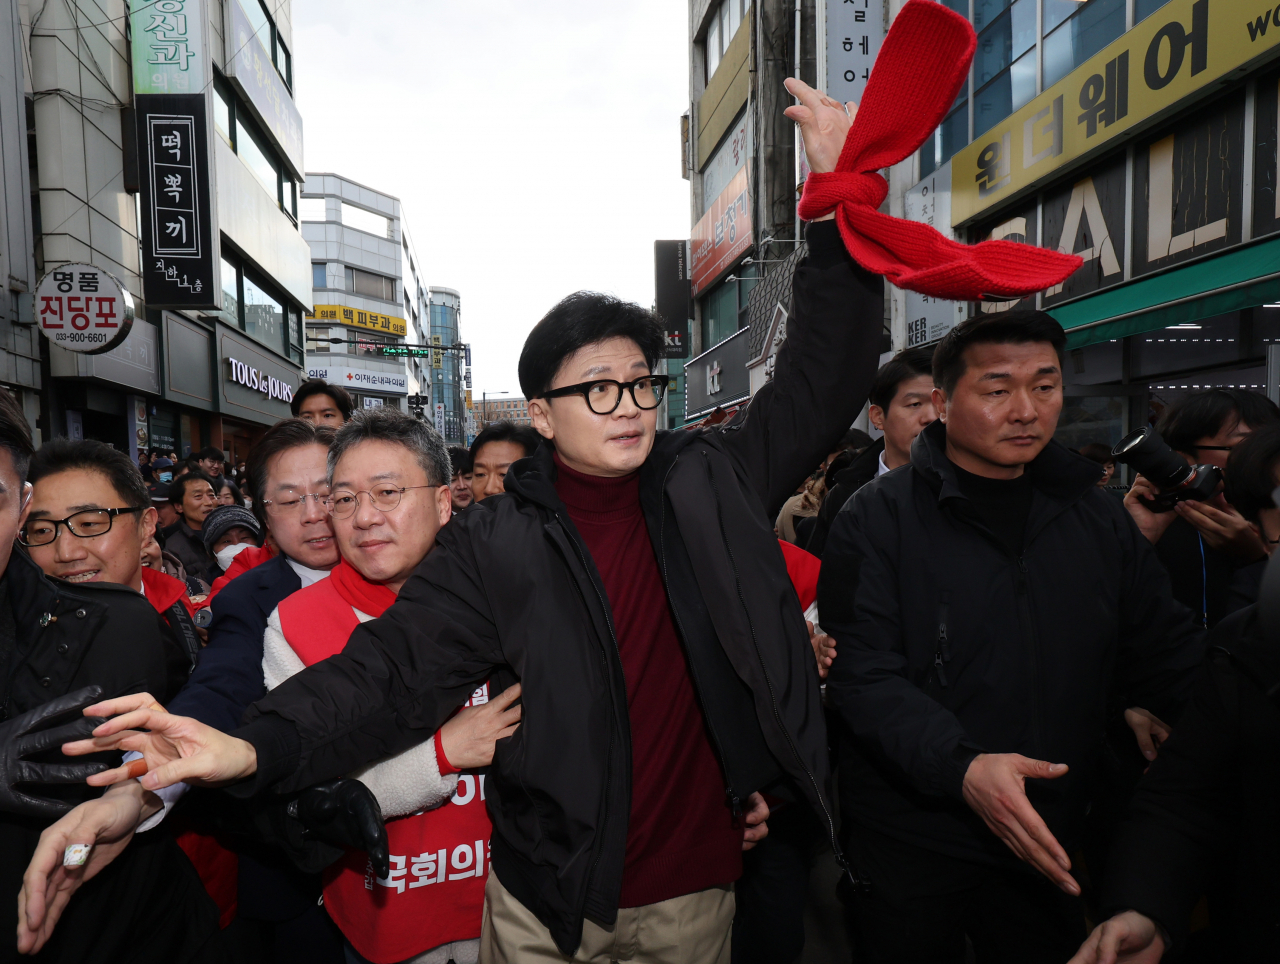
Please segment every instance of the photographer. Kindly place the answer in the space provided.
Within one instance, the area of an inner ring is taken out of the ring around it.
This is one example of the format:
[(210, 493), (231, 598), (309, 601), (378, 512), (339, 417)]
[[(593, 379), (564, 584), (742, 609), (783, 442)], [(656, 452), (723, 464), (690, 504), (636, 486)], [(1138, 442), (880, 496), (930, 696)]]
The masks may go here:
[[(1218, 959), (1236, 961), (1274, 960), (1280, 926), (1280, 885), (1273, 870), (1280, 859), (1280, 830), (1275, 819), (1275, 804), (1280, 795), (1280, 709), (1273, 694), (1280, 683), (1280, 648), (1275, 637), (1265, 632), (1254, 605), (1225, 618), (1210, 636), (1212, 659), (1205, 674), (1201, 676), (1176, 729), (1139, 785), (1114, 844), (1102, 895), (1103, 913), (1116, 915), (1098, 926), (1073, 960), (1074, 964), (1110, 964), (1118, 958), (1152, 964), (1167, 950), (1184, 944), (1192, 909), (1212, 880), (1227, 888), (1225, 894), (1211, 893), (1210, 914)], [(1269, 424), (1233, 448), (1228, 463), (1228, 498), (1259, 531), (1268, 549), (1280, 542), (1280, 510), (1272, 503), (1272, 492), (1280, 481), (1280, 426)]]
[[(1256, 597), (1256, 588), (1265, 554), (1260, 539), (1242, 515), (1220, 494), (1209, 500), (1181, 502), (1171, 512), (1153, 513), (1142, 502), (1160, 490), (1139, 474), (1123, 503), (1149, 542), (1155, 545), (1158, 557), (1170, 575), (1174, 598), (1195, 612), (1201, 625), (1212, 628), (1233, 609), (1232, 593), (1242, 596), (1245, 603)], [(1166, 409), (1155, 428), (1159, 436), (1191, 464), (1216, 465), (1229, 475), (1228, 458), (1234, 446), (1264, 425), (1280, 422), (1280, 410), (1262, 394), (1239, 389), (1214, 389), (1185, 396)]]

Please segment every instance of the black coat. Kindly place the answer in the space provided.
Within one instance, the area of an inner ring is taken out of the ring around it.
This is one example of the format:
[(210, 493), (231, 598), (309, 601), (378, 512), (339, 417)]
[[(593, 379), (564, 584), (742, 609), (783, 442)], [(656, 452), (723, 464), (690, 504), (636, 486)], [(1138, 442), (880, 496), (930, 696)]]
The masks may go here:
[[(625, 686), (606, 593), (589, 553), (555, 492), (552, 451), (547, 445), (507, 473), (505, 494), (480, 502), (441, 530), (434, 548), (385, 615), (356, 629), (343, 653), (296, 674), (256, 705), (263, 716), (238, 732), (257, 746), (259, 773), (254, 785), (288, 791), (341, 774), (427, 739), (480, 681), (492, 675), (498, 689), (521, 680), (524, 721), (513, 737), (499, 743), (485, 789), (493, 822), (492, 866), (504, 885), (545, 924), (565, 954), (578, 948), (584, 914), (607, 924), (616, 919), (631, 797), (631, 750)], [(811, 254), (796, 272), (794, 314), (773, 380), (736, 420), (714, 429), (660, 433), (640, 475), (642, 508), (730, 797), (736, 803), (762, 787), (787, 782), (819, 812), (833, 842), (825, 736), (816, 670), (803, 618), (771, 525), (782, 503), (839, 439), (861, 406), (876, 365), (883, 306), (881, 280), (852, 266), (831, 223), (810, 230)]]
[[(143, 595), (125, 586), (102, 583), (72, 584), (45, 577), (21, 548), (15, 548), (0, 583), (0, 680), (5, 681), (0, 714), (7, 719), (82, 687), (98, 683), (110, 697), (145, 691), (166, 702), (186, 678), (190, 665), (187, 654)], [(208, 941), (216, 933), (218, 912), (185, 856), (163, 829), (140, 835), (108, 868), (73, 897), (48, 946), (35, 960), (66, 962), (121, 960), (183, 962), (214, 952)], [(8, 909), (0, 940), (0, 961), (19, 960), (16, 951), (17, 898), (22, 878), (42, 831), (51, 821), (5, 813), (0, 814), (0, 899)], [(83, 785), (36, 792), (78, 803), (102, 792)]]
[(884, 450), (884, 442), (882, 437), (864, 450), (836, 475), (833, 485), (824, 498), (814, 521), (813, 526), (801, 547), (819, 558), (823, 556), (831, 525), (839, 511), (858, 489), (876, 477), (879, 471), (880, 457)]
[(1212, 657), (1194, 689), (1187, 709), (1134, 794), (1128, 816), (1114, 839), (1102, 904), (1107, 915), (1132, 908), (1158, 921), (1178, 945), (1186, 936), (1192, 910), (1212, 879), (1226, 883), (1220, 901), (1215, 893), (1210, 912), (1219, 958), (1225, 961), (1272, 961), (1280, 944), (1280, 882), (1274, 869), (1280, 860), (1280, 707), (1263, 690), (1280, 685), (1280, 644), (1263, 638), (1253, 606), (1224, 618), (1210, 637)]
[(222, 574), (213, 555), (207, 550), (198, 531), (191, 529), (182, 518), (163, 530), (164, 542), (164, 550), (177, 558), (182, 564), (188, 576), (198, 578), (210, 586)]
[(1067, 850), (1076, 843), (1089, 802), (1105, 724), (1128, 706), (1142, 706), (1171, 722), (1203, 656), (1203, 642), (1186, 609), (1173, 602), (1167, 574), (1119, 501), (1096, 487), (1097, 467), (1053, 440), (1027, 468), (1034, 488), (1023, 553), (1016, 557), (991, 533), (960, 489), (945, 450), (945, 425), (939, 421), (926, 428), (912, 445), (912, 461), (863, 486), (836, 518), (827, 543), (819, 603), (822, 625), (837, 641), (837, 654), (828, 679), (828, 697), (859, 740), (848, 779), (861, 790), (841, 808), (874, 829), (944, 854), (983, 861), (1015, 859), (962, 800), (962, 779), (977, 752), (1013, 752), (1071, 767), (1063, 778), (1028, 784), (1028, 796)]

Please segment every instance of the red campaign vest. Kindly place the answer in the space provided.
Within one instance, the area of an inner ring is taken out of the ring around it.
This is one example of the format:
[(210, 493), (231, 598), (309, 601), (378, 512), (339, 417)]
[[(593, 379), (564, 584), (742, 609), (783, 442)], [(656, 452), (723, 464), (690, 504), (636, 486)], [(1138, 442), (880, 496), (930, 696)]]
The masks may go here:
[[(488, 872), (491, 824), (484, 801), (484, 778), (476, 773), (462, 773), (453, 799), (434, 810), (387, 821), (391, 869), (388, 879), (377, 879), (365, 853), (352, 851), (325, 872), (324, 903), (328, 913), (357, 951), (374, 964), (394, 964), (448, 942), (476, 939), (480, 934), (485, 884)], [(288, 596), (279, 606), (281, 627), (291, 648), (307, 666), (340, 652), (359, 621), (351, 605), (340, 596), (331, 577)], [(478, 703), (488, 701), (487, 683), (471, 698)]]

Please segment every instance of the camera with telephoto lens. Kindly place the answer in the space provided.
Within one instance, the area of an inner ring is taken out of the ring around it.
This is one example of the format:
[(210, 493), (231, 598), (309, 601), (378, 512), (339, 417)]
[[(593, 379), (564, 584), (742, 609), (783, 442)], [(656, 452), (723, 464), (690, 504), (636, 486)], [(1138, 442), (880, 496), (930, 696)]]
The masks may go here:
[(1149, 425), (1123, 438), (1112, 450), (1112, 458), (1132, 467), (1161, 491), (1153, 498), (1142, 498), (1145, 507), (1154, 512), (1169, 512), (1178, 503), (1191, 500), (1202, 501), (1209, 499), (1217, 492), (1224, 479), (1221, 469), (1216, 466), (1201, 464), (1189, 465), (1183, 456), (1172, 450)]

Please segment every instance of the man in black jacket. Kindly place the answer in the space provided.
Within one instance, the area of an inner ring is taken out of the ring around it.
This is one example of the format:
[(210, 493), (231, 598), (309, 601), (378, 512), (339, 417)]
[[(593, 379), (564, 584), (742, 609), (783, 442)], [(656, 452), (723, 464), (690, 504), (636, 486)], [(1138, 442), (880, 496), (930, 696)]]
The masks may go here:
[[(130, 587), (108, 583), (68, 582), (47, 577), (22, 548), (32, 489), (25, 481), (33, 452), (25, 418), (8, 392), (0, 389), (0, 680), (5, 681), (0, 696), (0, 756), (0, 897), (8, 905), (8, 937), (0, 942), (0, 962), (19, 959), (19, 893), (24, 873), (43, 831), (66, 809), (99, 793), (85, 785), (29, 787), (40, 780), (27, 770), (34, 765), (23, 760), (21, 720), (34, 711), (59, 702), (74, 712), (76, 692), (92, 686), (105, 695), (149, 691), (167, 699), (188, 675), (187, 652), (163, 630), (158, 613), (141, 593)], [(217, 908), (205, 893), (195, 870), (170, 836), (159, 836), (125, 849), (111, 867), (88, 882), (66, 912), (67, 927), (36, 956), (38, 961), (77, 962), (92, 960), (183, 961), (219, 959)], [(140, 796), (145, 792), (134, 780), (107, 793)], [(55, 749), (35, 758), (43, 763), (70, 764)], [(48, 520), (44, 524), (66, 529), (68, 519)], [(30, 940), (20, 949), (31, 952)]]
[(911, 444), (920, 432), (937, 418), (932, 399), (932, 348), (914, 348), (899, 352), (877, 371), (869, 392), (868, 419), (883, 436), (857, 455), (835, 478), (835, 483), (825, 497), (807, 541), (801, 546), (815, 556), (822, 557), (832, 521), (843, 506), (862, 485), (883, 474), (908, 462)]
[(210, 478), (197, 471), (187, 473), (176, 478), (169, 484), (169, 501), (179, 516), (178, 521), (163, 531), (165, 551), (174, 555), (182, 564), (188, 576), (199, 579), (208, 587), (220, 573), (215, 560), (202, 540), (201, 531), (204, 520), (218, 505), (215, 485)]
[[(1066, 852), (1076, 846), (1094, 788), (1096, 759), (1105, 724), (1128, 706), (1143, 740), (1154, 723), (1151, 714), (1172, 718), (1203, 655), (1203, 645), (1151, 548), (1118, 502), (1095, 486), (1101, 468), (1051, 440), (1062, 405), (1061, 354), (1065, 339), (1059, 324), (1041, 312), (1006, 312), (966, 321), (947, 335), (934, 353), (935, 403), (941, 419), (924, 430), (912, 446), (910, 468), (889, 473), (864, 486), (837, 517), (828, 541), (819, 611), (839, 650), (828, 677), (828, 695), (855, 736), (840, 759), (843, 810), (852, 818), (848, 847), (873, 888), (855, 907), (860, 953), (868, 961), (964, 961), (966, 933), (982, 960), (1063, 961), (1079, 943), (1084, 920)], [(1062, 892), (1026, 868), (1030, 864)]]
[[(571, 295), (533, 330), (521, 358), (521, 379), (543, 447), (511, 468), (502, 494), (485, 499), (442, 530), (431, 553), (384, 616), (357, 628), (343, 653), (301, 671), (257, 704), (237, 740), (177, 717), (138, 708), (107, 724), (99, 739), (146, 719), (153, 732), (122, 738), (159, 767), (143, 781), (254, 779), (234, 792), (290, 791), (423, 741), (488, 676), (501, 688), (520, 680), (527, 723), (499, 744), (485, 785), (494, 830), (481, 957), (497, 962), (567, 955), (589, 960), (631, 956), (678, 961), (726, 961), (741, 847), (758, 839), (762, 789), (808, 802), (836, 847), (827, 782), (827, 751), (814, 662), (799, 604), (770, 524), (782, 503), (839, 439), (860, 407), (874, 369), (883, 308), (882, 281), (851, 263), (833, 222), (809, 227), (810, 254), (796, 272), (793, 320), (772, 381), (731, 424), (699, 432), (657, 433), (655, 411), (666, 380), (650, 374), (664, 338), (650, 313), (603, 296)], [(802, 124), (813, 169), (833, 170), (849, 125), (847, 113), (812, 98), (811, 120)], [(669, 837), (701, 827), (704, 833), (672, 849)], [(166, 755), (179, 743), (191, 751), (180, 761)]]

